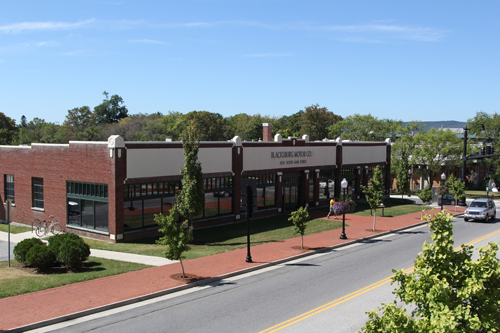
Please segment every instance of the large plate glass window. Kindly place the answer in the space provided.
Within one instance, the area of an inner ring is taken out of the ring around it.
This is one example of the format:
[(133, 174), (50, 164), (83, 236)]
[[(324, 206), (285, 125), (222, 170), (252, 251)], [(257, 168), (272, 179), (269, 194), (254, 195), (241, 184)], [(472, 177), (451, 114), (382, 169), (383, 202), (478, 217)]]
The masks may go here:
[(265, 209), (272, 208), (276, 207), (276, 199), (275, 195), (276, 191), (276, 173), (267, 173), (269, 174), (264, 174), (246, 175), (242, 178), (253, 179), (257, 180), (257, 209), (260, 210)]
[(181, 180), (172, 180), (174, 181), (156, 182), (152, 182), (136, 184), (128, 184), (124, 185), (124, 224), (125, 230), (131, 230), (150, 227), (158, 227), (154, 219), (155, 214), (166, 214), (176, 203), (176, 197), (181, 189)]
[(108, 217), (109, 213), (108, 200), (108, 184), (102, 184), (67, 181), (67, 214), (68, 226), (70, 226), (107, 232), (109, 228), (109, 222)]

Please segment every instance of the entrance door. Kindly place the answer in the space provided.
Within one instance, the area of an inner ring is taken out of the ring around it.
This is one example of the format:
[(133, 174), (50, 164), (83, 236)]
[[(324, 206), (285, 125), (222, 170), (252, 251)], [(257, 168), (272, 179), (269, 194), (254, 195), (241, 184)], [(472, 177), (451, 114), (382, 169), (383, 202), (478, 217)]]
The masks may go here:
[(287, 212), (293, 211), (297, 209), (298, 189), (298, 185), (288, 185), (284, 187), (284, 211)]
[(300, 173), (290, 173), (284, 174), (283, 191), (283, 211), (288, 212), (296, 210), (300, 201), (300, 197), (301, 189), (300, 185), (301, 175)]

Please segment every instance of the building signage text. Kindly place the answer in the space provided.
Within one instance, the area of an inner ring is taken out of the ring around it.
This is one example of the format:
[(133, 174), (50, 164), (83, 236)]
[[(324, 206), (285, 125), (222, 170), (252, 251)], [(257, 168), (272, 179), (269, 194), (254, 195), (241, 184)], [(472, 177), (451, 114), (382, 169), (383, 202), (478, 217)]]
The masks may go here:
[[(271, 158), (276, 158), (291, 159), (284, 161), (280, 161), (281, 166), (282, 165), (293, 164), (305, 164), (307, 163), (307, 159), (299, 159), (302, 158), (308, 158), (313, 156), (313, 152), (311, 151), (279, 151), (275, 152), (271, 152)], [(294, 160), (290, 160), (292, 159), (296, 159)], [(300, 158), (298, 159), (295, 158)]]

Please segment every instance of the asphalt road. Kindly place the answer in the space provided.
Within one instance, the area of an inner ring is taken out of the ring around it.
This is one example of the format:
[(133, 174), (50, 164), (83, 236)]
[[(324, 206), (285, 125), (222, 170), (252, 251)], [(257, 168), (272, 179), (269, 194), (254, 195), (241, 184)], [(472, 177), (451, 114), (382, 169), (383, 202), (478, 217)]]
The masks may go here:
[[(284, 332), (354, 332), (362, 327), (367, 319), (365, 312), (394, 299), (390, 282), (378, 287), (374, 284), (390, 277), (393, 269), (410, 268), (424, 241), (430, 241), (429, 229), (425, 226), (416, 228), (303, 259), (205, 286), (92, 316), (52, 326), (46, 329), (62, 332), (197, 332), (273, 332), (280, 328)], [(460, 218), (454, 221), (454, 233), (455, 247), (500, 229), (500, 219), (493, 223), (466, 223)], [(498, 234), (480, 243), (488, 241), (500, 241)]]

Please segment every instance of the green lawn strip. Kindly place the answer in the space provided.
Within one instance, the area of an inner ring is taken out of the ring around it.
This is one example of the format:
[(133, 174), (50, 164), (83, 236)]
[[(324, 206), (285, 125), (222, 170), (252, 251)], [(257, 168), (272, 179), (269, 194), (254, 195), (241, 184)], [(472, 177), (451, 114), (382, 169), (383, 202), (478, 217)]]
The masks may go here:
[[(190, 246), (191, 250), (186, 253), (186, 259), (192, 259), (246, 247), (246, 240), (247, 226), (245, 221), (223, 226), (194, 230), (194, 244)], [(255, 245), (297, 237), (294, 233), (292, 224), (288, 219), (288, 215), (278, 215), (273, 217), (251, 220), (251, 245)], [(85, 239), (91, 248), (105, 250), (163, 257), (164, 246), (154, 244), (159, 237), (148, 238), (126, 243), (109, 243), (95, 240)], [(337, 220), (333, 220), (313, 219), (307, 223), (306, 235), (316, 233), (341, 227), (341, 221)]]
[(87, 264), (92, 269), (82, 272), (59, 274), (55, 273), (51, 274), (28, 274), (18, 270), (12, 266), (18, 263), (14, 260), (11, 261), (11, 266), (9, 269), (7, 261), (0, 262), (0, 298), (24, 294), (84, 281), (115, 275), (147, 268), (152, 266), (140, 264), (92, 257), (88, 259)]
[[(465, 193), (466, 198), (469, 199), (486, 198), (487, 194), (487, 191), (483, 190), (466, 190)], [(500, 193), (496, 192), (488, 192), (489, 196), (493, 195), (500, 198)]]
[[(422, 207), (421, 205), (416, 205), (413, 200), (404, 198), (405, 199), (397, 198), (390, 198), (383, 201), (385, 206), (384, 211), (384, 217), (394, 217), (421, 211)], [(365, 202), (356, 202), (355, 210), (352, 214), (360, 216), (369, 216), (371, 215), (369, 203)], [(382, 208), (378, 208), (376, 213), (377, 217), (382, 215)], [(329, 207), (325, 207), (321, 210), (328, 212)]]
[[(10, 233), (15, 234), (21, 233), (29, 231), (32, 231), (31, 227), (20, 226), (11, 224), (10, 227)], [(6, 224), (0, 223), (0, 231), (3, 232), (8, 232), (8, 225)]]

